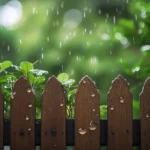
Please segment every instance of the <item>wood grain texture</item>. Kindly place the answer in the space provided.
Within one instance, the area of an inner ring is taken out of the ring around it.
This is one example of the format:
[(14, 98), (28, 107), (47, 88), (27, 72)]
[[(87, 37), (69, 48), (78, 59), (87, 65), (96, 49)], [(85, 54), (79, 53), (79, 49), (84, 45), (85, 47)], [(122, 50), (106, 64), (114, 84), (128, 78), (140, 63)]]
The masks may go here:
[(131, 94), (127, 83), (123, 77), (119, 75), (113, 82), (112, 86), (109, 93), (108, 94), (108, 150), (132, 150), (132, 96)]
[(3, 125), (4, 111), (4, 102), (3, 95), (1, 90), (1, 86), (0, 89), (0, 150), (3, 150), (4, 149), (3, 142)]
[(46, 86), (44, 91), (42, 95), (42, 108), (41, 133), (41, 150), (65, 150), (66, 148), (66, 100), (64, 92), (62, 86), (55, 77), (51, 77), (46, 84)]
[(150, 148), (150, 78), (148, 78), (145, 83), (141, 94), (140, 95), (140, 109), (141, 113), (140, 117), (141, 123), (141, 150), (149, 150)]
[(28, 81), (25, 77), (20, 77), (15, 84), (13, 94), (11, 97), (11, 117), (10, 121), (11, 121), (10, 137), (11, 141), (11, 150), (34, 150), (35, 148), (35, 96), (32, 90), (31, 86)]
[[(100, 97), (98, 93), (95, 85), (91, 79), (87, 76), (85, 76), (80, 82), (77, 92), (75, 96), (75, 150), (99, 150), (100, 148), (100, 112), (99, 108), (100, 104)], [(89, 129), (91, 121), (93, 121), (97, 128), (95, 130), (91, 130)], [(81, 133), (85, 133), (86, 134), (81, 134)]]

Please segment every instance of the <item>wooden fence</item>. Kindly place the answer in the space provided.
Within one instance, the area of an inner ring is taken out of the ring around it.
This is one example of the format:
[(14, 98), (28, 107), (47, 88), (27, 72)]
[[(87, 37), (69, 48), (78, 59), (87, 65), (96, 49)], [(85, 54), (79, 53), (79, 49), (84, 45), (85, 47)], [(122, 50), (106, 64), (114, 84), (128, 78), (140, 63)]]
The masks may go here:
[(75, 98), (75, 120), (66, 120), (66, 99), (65, 94), (61, 85), (55, 77), (51, 77), (46, 84), (44, 92), (42, 94), (41, 101), (42, 99), (41, 114), (42, 112), (41, 120), (35, 120), (35, 96), (29, 83), (25, 77), (20, 77), (15, 84), (13, 94), (11, 97), (10, 120), (3, 120), (3, 104), (4, 100), (1, 90), (0, 93), (0, 150), (3, 150), (3, 145), (10, 145), (12, 150), (34, 150), (36, 145), (40, 145), (42, 150), (65, 150), (67, 145), (75, 145), (75, 150), (99, 150), (101, 145), (107, 145), (109, 150), (132, 150), (132, 146), (135, 145), (140, 146), (142, 150), (150, 150), (150, 78), (146, 81), (141, 94), (140, 95), (140, 120), (132, 120), (132, 95), (130, 92), (129, 87), (125, 79), (121, 76), (119, 76), (113, 81), (112, 86), (108, 95), (108, 120), (100, 120), (100, 112), (99, 108), (100, 102), (100, 96), (94, 83), (87, 75), (80, 82)]

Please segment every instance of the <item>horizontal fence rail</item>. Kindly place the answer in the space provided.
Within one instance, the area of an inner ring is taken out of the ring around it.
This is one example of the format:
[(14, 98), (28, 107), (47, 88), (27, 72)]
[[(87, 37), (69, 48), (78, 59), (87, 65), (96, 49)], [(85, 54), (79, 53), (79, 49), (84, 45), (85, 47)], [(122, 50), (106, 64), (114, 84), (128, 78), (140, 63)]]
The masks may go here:
[(0, 150), (3, 150), (4, 145), (10, 145), (11, 150), (34, 150), (36, 145), (40, 145), (42, 150), (65, 150), (67, 146), (75, 146), (75, 150), (99, 150), (101, 146), (108, 146), (108, 150), (132, 150), (132, 146), (140, 146), (142, 150), (146, 150), (150, 149), (150, 77), (146, 80), (139, 98), (140, 112), (140, 120), (133, 120), (132, 95), (127, 82), (120, 74), (113, 82), (107, 98), (107, 120), (100, 120), (100, 95), (94, 82), (86, 75), (80, 82), (75, 97), (75, 120), (67, 119), (66, 121), (66, 96), (61, 84), (54, 76), (48, 79), (41, 97), (41, 120), (36, 120), (35, 115), (36, 104), (35, 99), (35, 95), (29, 82), (24, 76), (20, 77), (16, 82), (11, 96), (10, 113), (10, 120), (4, 120), (4, 97), (0, 88)]
[[(66, 122), (66, 145), (69, 146), (74, 146), (75, 144), (75, 125), (74, 127), (75, 121), (72, 119), (67, 119)], [(98, 134), (100, 134), (100, 141), (99, 141), (101, 146), (107, 146), (108, 133), (107, 128), (107, 120), (100, 120), (100, 125), (101, 123), (100, 131), (102, 131)], [(140, 135), (141, 137), (140, 130), (140, 121), (138, 120), (133, 120), (133, 146), (140, 146)], [(4, 120), (4, 145), (10, 146), (10, 121), (8, 120)], [(41, 145), (41, 120), (36, 120), (35, 123), (35, 143), (38, 147), (39, 146)]]

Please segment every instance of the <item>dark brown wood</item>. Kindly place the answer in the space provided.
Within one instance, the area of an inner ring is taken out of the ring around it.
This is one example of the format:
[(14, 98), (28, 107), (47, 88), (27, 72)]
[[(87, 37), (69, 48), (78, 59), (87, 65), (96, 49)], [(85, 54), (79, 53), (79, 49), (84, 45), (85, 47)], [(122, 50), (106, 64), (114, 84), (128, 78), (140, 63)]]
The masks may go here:
[(141, 116), (140, 114), (141, 118), (140, 116), (141, 122), (141, 150), (149, 150), (150, 148), (150, 78), (148, 78), (145, 83), (141, 94), (140, 95), (140, 106)]
[(35, 96), (32, 90), (32, 88), (28, 81), (25, 77), (20, 77), (15, 84), (13, 94), (12, 92), (11, 101), (11, 127), (10, 132), (11, 146), (11, 150), (35, 150)]
[(130, 92), (129, 87), (126, 81), (123, 77), (119, 75), (113, 82), (112, 86), (109, 93), (108, 94), (108, 150), (132, 150), (132, 96)]
[(1, 90), (1, 86), (0, 89), (0, 150), (3, 150), (4, 149), (3, 142), (3, 125), (4, 111), (4, 102), (3, 95)]
[(100, 120), (99, 122), (100, 116), (100, 112), (99, 108), (100, 104), (100, 97), (95, 85), (92, 81), (88, 76), (85, 76), (81, 81), (78, 88), (75, 98), (75, 150), (99, 150), (100, 148)]
[(51, 78), (50, 78), (46, 84), (45, 90), (44, 91), (42, 95), (42, 108), (41, 133), (41, 150), (65, 150), (66, 148), (66, 100), (64, 92), (62, 86), (54, 76)]

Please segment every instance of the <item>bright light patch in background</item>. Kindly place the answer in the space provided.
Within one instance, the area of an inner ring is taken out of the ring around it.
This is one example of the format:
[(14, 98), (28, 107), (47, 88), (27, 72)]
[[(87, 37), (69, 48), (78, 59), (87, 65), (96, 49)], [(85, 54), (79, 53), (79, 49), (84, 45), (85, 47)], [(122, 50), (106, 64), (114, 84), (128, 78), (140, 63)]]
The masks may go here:
[(64, 27), (66, 28), (73, 29), (77, 27), (79, 27), (77, 26), (81, 23), (83, 16), (82, 18), (82, 14), (79, 10), (75, 9), (70, 9), (72, 10), (67, 11), (64, 16)]
[(7, 4), (0, 7), (0, 25), (1, 25), (7, 28), (11, 28), (15, 25), (21, 20), (22, 14), (22, 6), (20, 2), (16, 0), (13, 0), (7, 3)]

